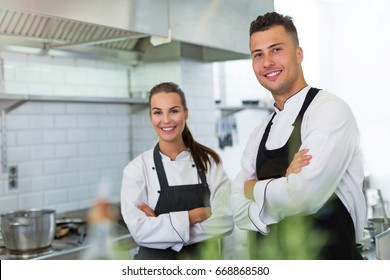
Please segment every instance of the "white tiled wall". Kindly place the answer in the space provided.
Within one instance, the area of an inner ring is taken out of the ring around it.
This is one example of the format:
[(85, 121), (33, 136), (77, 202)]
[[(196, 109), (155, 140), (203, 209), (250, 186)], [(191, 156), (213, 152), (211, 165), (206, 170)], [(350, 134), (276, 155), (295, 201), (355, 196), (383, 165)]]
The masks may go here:
[(5, 52), (1, 52), (0, 56), (3, 60), (4, 74), (4, 91), (8, 94), (27, 94), (32, 95), (71, 96), (116, 97), (128, 97), (128, 75), (127, 71), (129, 67), (121, 64), (116, 64), (79, 58), (55, 57)]
[[(41, 208), (52, 208), (59, 212), (69, 211), (89, 207), (95, 198), (100, 181), (105, 178), (110, 180), (109, 200), (118, 203), (123, 168), (131, 158), (148, 149), (152, 148), (157, 139), (149, 120), (149, 112), (147, 106), (133, 106), (126, 104), (108, 104), (61, 102), (38, 102), (34, 101), (23, 104), (6, 115), (6, 153), (8, 166), (18, 166), (18, 185), (16, 189), (10, 189), (8, 185), (8, 174), (0, 171), (0, 212), (36, 207)], [(87, 96), (94, 97), (129, 97), (129, 91), (146, 97), (146, 93), (154, 84), (164, 81), (172, 81), (180, 84), (186, 93), (190, 113), (189, 126), (193, 134), (200, 143), (215, 147), (216, 140), (210, 132), (214, 130), (212, 71), (212, 65), (189, 60), (143, 64), (133, 67), (85, 59), (49, 57), (37, 57), (32, 55), (2, 52), (0, 56), (4, 64), (4, 73), (1, 87), (6, 94), (22, 94)]]

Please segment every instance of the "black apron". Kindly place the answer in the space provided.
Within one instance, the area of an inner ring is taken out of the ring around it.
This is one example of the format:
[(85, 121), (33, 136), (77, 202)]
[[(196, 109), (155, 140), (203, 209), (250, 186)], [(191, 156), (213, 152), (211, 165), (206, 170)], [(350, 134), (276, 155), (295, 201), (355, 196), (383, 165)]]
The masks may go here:
[[(291, 216), (286, 218), (275, 224), (269, 225), (270, 231), (268, 235), (263, 235), (259, 233), (253, 234), (249, 236), (251, 242), (255, 242), (250, 247), (250, 258), (256, 259), (261, 258), (268, 258), (266, 252), (262, 253), (262, 248), (272, 243), (278, 251), (275, 258), (289, 258), (290, 255), (294, 258), (299, 258), (297, 254), (292, 254), (287, 251), (292, 248), (288, 243), (293, 234), (299, 234), (298, 239), (304, 237), (307, 241), (305, 250), (310, 250), (312, 251), (308, 258), (319, 259), (362, 259), (362, 255), (359, 252), (356, 246), (354, 225), (351, 217), (348, 211), (337, 195), (333, 194), (332, 196), (316, 214), (304, 216)], [(300, 111), (293, 125), (294, 129), (287, 142), (283, 147), (273, 150), (267, 150), (265, 146), (272, 125), (272, 121), (276, 114), (275, 112), (266, 128), (262, 139), (260, 143), (256, 163), (257, 178), (260, 180), (283, 177), (292, 160), (295, 153), (298, 152), (301, 145), (301, 125), (304, 113), (320, 89), (311, 88), (307, 94), (307, 95)], [(299, 230), (293, 228), (298, 226)]]
[[(160, 186), (159, 197), (154, 211), (157, 216), (166, 213), (180, 211), (188, 211), (200, 207), (210, 207), (210, 191), (206, 179), (205, 173), (194, 164), (194, 168), (197, 168), (200, 183), (196, 184), (169, 186), (168, 182), (162, 161), (158, 144), (154, 147), (154, 162)], [(198, 259), (205, 258), (205, 256), (202, 252), (202, 249), (212, 250), (214, 255), (217, 249), (219, 253), (219, 241), (216, 239), (185, 246), (178, 252), (171, 249), (154, 249), (140, 246), (139, 251), (135, 258), (139, 260), (150, 260), (163, 259), (167, 260), (186, 259)]]

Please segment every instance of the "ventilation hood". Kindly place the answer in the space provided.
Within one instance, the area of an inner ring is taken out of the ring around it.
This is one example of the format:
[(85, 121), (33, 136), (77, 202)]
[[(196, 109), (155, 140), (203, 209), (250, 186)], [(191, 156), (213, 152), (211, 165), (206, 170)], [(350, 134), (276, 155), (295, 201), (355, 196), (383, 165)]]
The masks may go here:
[(27, 0), (23, 1), (7, 0), (0, 0), (0, 50), (26, 52), (41, 55), (59, 55), (93, 57), (130, 64), (136, 64), (144, 60), (164, 60), (179, 56), (190, 56), (207, 61), (218, 61), (248, 58), (248, 31), (250, 22), (258, 15), (273, 10), (273, 0), (199, 0), (195, 1), (187, 0), (95, 0)]

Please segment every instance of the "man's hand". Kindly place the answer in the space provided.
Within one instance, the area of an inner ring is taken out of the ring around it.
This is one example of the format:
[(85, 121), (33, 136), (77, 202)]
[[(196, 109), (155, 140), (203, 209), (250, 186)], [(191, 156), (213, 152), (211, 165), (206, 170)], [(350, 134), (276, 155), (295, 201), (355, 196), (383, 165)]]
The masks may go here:
[(259, 181), (256, 179), (251, 179), (247, 181), (246, 181), (244, 185), (244, 193), (245, 197), (249, 199), (254, 200), (254, 196), (253, 193), (255, 184)]
[(302, 150), (296, 153), (290, 165), (286, 171), (285, 177), (293, 173), (297, 174), (298, 173), (302, 170), (302, 167), (309, 165), (310, 161), (312, 158), (312, 156), (311, 155), (307, 155), (307, 151), (308, 153), (309, 149), (302, 149)]

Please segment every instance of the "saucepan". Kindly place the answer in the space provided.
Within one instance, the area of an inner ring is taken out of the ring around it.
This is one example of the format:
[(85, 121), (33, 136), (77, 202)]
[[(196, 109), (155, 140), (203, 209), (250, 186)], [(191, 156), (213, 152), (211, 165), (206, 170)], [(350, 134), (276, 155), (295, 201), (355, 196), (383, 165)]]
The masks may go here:
[(12, 211), (1, 214), (1, 231), (5, 247), (9, 250), (20, 251), (20, 252), (37, 250), (49, 247), (54, 239), (56, 226), (55, 221), (55, 210), (47, 209), (30, 209), (26, 210), (22, 210)]

